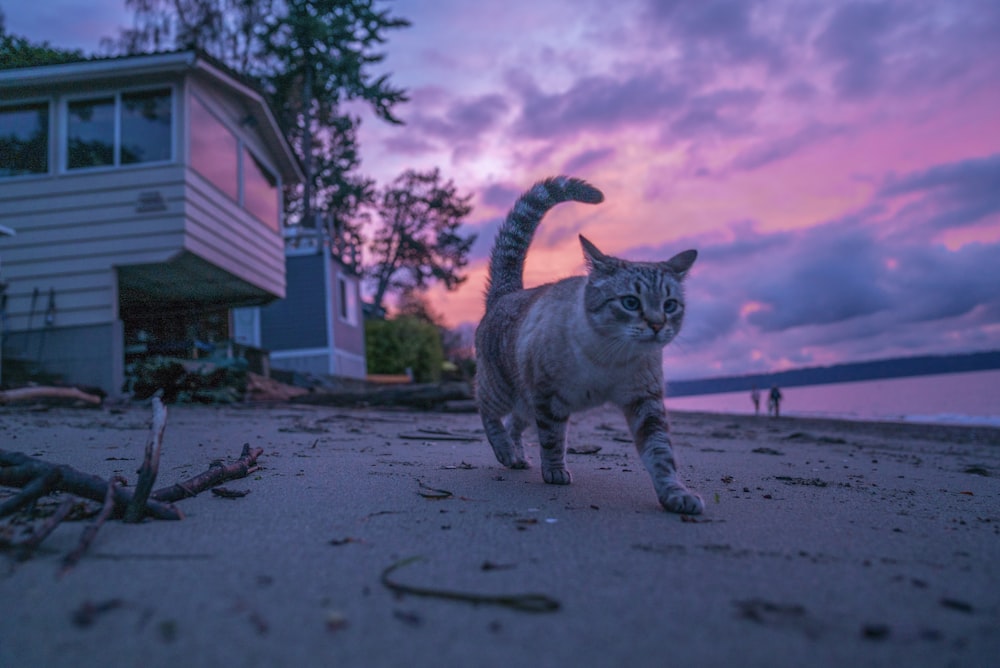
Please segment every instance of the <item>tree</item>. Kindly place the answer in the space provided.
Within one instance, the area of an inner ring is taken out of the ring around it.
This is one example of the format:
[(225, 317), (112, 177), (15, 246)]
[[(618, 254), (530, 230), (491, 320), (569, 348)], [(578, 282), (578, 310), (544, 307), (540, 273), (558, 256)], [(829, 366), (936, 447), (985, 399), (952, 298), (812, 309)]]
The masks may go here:
[(376, 209), (381, 223), (375, 232), (369, 248), (373, 260), (366, 273), (374, 286), (375, 294), (373, 301), (376, 313), (383, 311), (388, 292), (404, 292), (425, 290), (434, 281), (443, 283), (448, 291), (457, 288), (467, 278), (459, 272), (468, 264), (468, 253), (477, 235), (461, 236), (458, 228), (472, 209), (470, 205), (471, 195), (460, 196), (452, 180), (442, 183), (439, 169), (423, 172), (407, 170), (381, 191)]
[(388, 74), (373, 78), (368, 68), (384, 60), (384, 54), (375, 50), (385, 42), (385, 31), (410, 26), (408, 21), (391, 15), (388, 10), (375, 10), (373, 0), (299, 0), (288, 5), (286, 15), (269, 18), (262, 33), (263, 55), (271, 62), (268, 83), (290, 139), (298, 146), (306, 176), (300, 198), (285, 198), (301, 203), (300, 215), (305, 225), (310, 225), (312, 210), (329, 211), (335, 233), (351, 225), (349, 214), (371, 199), (374, 184), (367, 179), (347, 177), (358, 167), (356, 132), (360, 119), (341, 113), (341, 103), (358, 98), (368, 102), (378, 117), (391, 123), (401, 122), (391, 113), (395, 105), (406, 100), (405, 91), (390, 84)]
[(0, 9), (0, 70), (34, 66), (65, 63), (83, 60), (85, 56), (80, 50), (66, 50), (50, 46), (48, 42), (33, 44), (23, 37), (6, 33), (5, 16)]

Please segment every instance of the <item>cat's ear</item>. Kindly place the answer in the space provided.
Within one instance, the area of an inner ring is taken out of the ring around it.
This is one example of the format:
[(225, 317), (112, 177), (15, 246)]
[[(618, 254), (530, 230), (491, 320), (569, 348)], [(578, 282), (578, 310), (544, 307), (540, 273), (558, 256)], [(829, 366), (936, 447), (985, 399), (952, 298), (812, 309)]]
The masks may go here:
[(582, 248), (589, 273), (610, 273), (614, 268), (614, 258), (608, 256), (603, 253), (591, 242), (582, 235), (578, 235)]
[(677, 275), (681, 279), (685, 278), (687, 273), (697, 258), (697, 251), (692, 249), (679, 253), (663, 264), (671, 271)]

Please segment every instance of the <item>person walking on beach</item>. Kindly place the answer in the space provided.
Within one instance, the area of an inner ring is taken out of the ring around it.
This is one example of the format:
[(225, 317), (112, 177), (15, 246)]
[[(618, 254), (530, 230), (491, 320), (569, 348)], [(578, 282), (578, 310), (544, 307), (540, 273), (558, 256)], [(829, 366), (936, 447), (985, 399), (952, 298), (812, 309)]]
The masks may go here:
[(759, 416), (760, 400), (760, 392), (758, 388), (754, 385), (751, 391), (751, 399), (754, 406), (755, 416)]
[(769, 394), (769, 407), (768, 405), (769, 415), (775, 417), (780, 417), (780, 403), (782, 399), (782, 394), (776, 385), (773, 385)]

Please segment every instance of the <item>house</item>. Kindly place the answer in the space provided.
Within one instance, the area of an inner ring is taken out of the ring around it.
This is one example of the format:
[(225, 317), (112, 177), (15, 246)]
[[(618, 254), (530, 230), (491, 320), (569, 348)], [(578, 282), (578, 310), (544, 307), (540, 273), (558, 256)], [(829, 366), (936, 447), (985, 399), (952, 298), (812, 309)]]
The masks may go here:
[(263, 305), (286, 296), (282, 184), (301, 182), (302, 170), (261, 93), (233, 72), (199, 52), (189, 51), (86, 61), (0, 71), (0, 224), (18, 231), (2, 245), (6, 291), (4, 359), (21, 358), (72, 383), (101, 387), (113, 395), (122, 390), (127, 355), (164, 354), (193, 357), (232, 337), (232, 308)]
[(271, 368), (312, 374), (364, 379), (367, 374), (360, 284), (355, 245), (344, 240), (329, 222), (317, 221), (312, 227), (295, 226), (286, 228), (286, 253), (287, 297), (263, 307), (236, 309), (233, 315), (235, 342), (268, 350)]

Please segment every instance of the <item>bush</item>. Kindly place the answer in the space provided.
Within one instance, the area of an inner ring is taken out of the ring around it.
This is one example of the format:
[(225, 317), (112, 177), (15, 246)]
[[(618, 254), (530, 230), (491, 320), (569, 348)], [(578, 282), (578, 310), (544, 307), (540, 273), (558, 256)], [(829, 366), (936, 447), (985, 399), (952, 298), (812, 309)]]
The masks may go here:
[(440, 332), (435, 325), (412, 318), (403, 317), (391, 320), (368, 321), (365, 325), (365, 338), (368, 373), (377, 374), (404, 374), (409, 367), (416, 382), (436, 382), (440, 380), (443, 361), (443, 353)]

